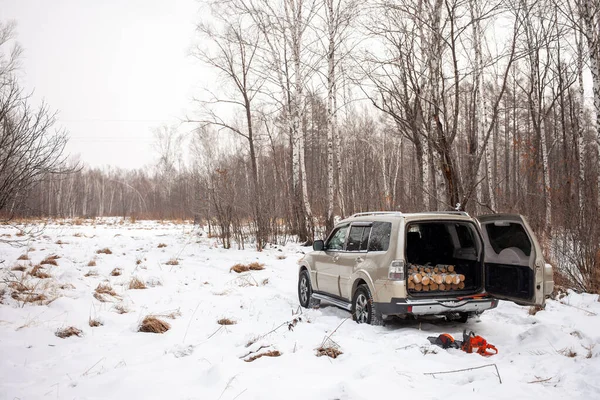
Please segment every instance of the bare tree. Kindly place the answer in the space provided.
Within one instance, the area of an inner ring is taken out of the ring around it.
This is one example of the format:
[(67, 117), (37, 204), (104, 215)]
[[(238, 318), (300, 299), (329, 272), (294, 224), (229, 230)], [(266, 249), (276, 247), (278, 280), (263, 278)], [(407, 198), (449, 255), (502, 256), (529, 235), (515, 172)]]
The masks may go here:
[(77, 169), (65, 167), (66, 157), (64, 152), (68, 137), (64, 130), (55, 128), (56, 120), (56, 113), (51, 111), (45, 103), (36, 108), (31, 106), (30, 95), (25, 93), (18, 84), (15, 72), (21, 52), (19, 45), (9, 46), (14, 36), (14, 23), (0, 23), (0, 212), (8, 217), (12, 216), (24, 202), (29, 190), (49, 174), (63, 174)]

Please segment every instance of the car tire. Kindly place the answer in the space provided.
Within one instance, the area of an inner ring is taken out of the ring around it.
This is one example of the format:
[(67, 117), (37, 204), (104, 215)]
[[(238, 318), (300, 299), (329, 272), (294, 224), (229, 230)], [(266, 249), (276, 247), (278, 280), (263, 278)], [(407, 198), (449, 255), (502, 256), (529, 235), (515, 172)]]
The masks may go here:
[(462, 313), (458, 313), (458, 318), (457, 318), (454, 320), (460, 323), (466, 323), (471, 315), (469, 313), (465, 312), (460, 312)]
[(366, 284), (363, 284), (358, 286), (354, 294), (352, 304), (352, 316), (353, 320), (360, 324), (361, 323), (366, 323), (372, 325), (383, 325), (383, 319), (381, 314), (376, 309), (371, 292)]
[(298, 283), (298, 295), (299, 301), (301, 306), (305, 308), (312, 308), (318, 306), (321, 301), (312, 297), (313, 292), (311, 284), (309, 272), (306, 270), (302, 270), (300, 273)]

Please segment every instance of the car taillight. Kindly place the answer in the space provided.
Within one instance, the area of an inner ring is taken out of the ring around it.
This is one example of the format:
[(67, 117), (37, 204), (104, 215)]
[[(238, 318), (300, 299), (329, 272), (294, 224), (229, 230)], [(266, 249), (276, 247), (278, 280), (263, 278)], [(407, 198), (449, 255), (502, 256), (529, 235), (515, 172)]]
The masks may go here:
[(391, 264), (388, 271), (388, 278), (391, 280), (403, 280), (404, 278), (404, 261), (402, 260), (394, 260)]

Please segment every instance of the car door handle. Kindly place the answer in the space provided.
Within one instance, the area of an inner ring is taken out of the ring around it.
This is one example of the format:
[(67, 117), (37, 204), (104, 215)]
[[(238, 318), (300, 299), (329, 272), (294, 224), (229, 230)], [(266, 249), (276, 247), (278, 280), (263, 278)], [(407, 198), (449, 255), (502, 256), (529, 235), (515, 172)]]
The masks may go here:
[(354, 260), (358, 263), (362, 262), (365, 260), (361, 257), (359, 256)]

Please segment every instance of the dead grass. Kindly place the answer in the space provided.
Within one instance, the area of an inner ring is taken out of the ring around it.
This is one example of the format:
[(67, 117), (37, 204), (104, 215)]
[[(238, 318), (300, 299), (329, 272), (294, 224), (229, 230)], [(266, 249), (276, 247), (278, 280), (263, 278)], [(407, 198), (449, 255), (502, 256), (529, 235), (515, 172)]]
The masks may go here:
[(538, 312), (543, 310), (543, 307), (537, 306), (530, 306), (528, 312), (529, 315), (536, 315)]
[(90, 260), (87, 265), (89, 267), (97, 266), (96, 265), (96, 261), (94, 260)]
[(138, 258), (135, 263), (136, 265), (140, 265), (142, 262), (142, 260)]
[(90, 317), (88, 323), (90, 327), (98, 327), (103, 325), (103, 324), (100, 320), (96, 319)]
[(129, 285), (129, 289), (145, 289), (147, 288), (144, 282), (139, 279), (140, 278), (134, 277), (130, 280)]
[(18, 260), (30, 260), (29, 256), (27, 255), (29, 254), (24, 254), (20, 255), (17, 259)]
[(113, 254), (111, 250), (108, 248), (102, 248), (104, 249), (100, 249), (95, 252), (98, 254)]
[(272, 350), (264, 353), (257, 354), (249, 358), (244, 360), (246, 362), (252, 362), (259, 358), (264, 357), (262, 356), (271, 357), (278, 357), (282, 354), (278, 351), (276, 350)]
[(51, 278), (51, 275), (44, 271), (42, 266), (40, 265), (35, 265), (31, 271), (30, 270), (30, 275), (40, 279), (46, 279)]
[(121, 304), (118, 304), (113, 307), (115, 311), (119, 314), (125, 314), (130, 312), (130, 310), (125, 304), (119, 303)]
[(316, 352), (317, 357), (326, 356), (327, 356), (334, 359), (338, 357), (339, 355), (343, 354), (340, 350), (334, 347), (320, 347), (316, 349), (317, 353)]
[(84, 276), (85, 277), (91, 277), (98, 276), (98, 272), (95, 270), (91, 270), (87, 272)]
[(256, 262), (253, 262), (246, 265), (238, 263), (231, 267), (230, 270), (235, 272), (238, 273), (246, 272), (251, 270), (253, 271), (264, 270), (264, 264)]
[(55, 333), (55, 335), (60, 338), (67, 338), (73, 336), (81, 337), (83, 333), (80, 329), (79, 329), (75, 327), (71, 326), (66, 328), (58, 329)]
[(120, 268), (115, 268), (111, 271), (110, 275), (113, 276), (118, 276), (122, 275), (122, 269)]
[(95, 290), (94, 297), (101, 302), (106, 302), (113, 301), (114, 299), (119, 297), (112, 287), (106, 283), (100, 283)]
[(59, 239), (59, 240), (56, 241), (55, 244), (60, 245), (65, 245), (70, 243), (67, 242), (63, 242), (63, 241)]
[(51, 265), (58, 266), (58, 264), (56, 260), (60, 258), (60, 256), (56, 255), (52, 255), (47, 257), (39, 263), (42, 265)]
[(248, 268), (251, 270), (255, 271), (260, 270), (264, 270), (264, 264), (256, 262), (251, 262), (253, 263), (248, 264)]
[(179, 265), (179, 261), (176, 259), (171, 259), (165, 263), (167, 264), (165, 265)]
[(230, 272), (233, 271), (237, 273), (240, 273), (249, 271), (249, 267), (247, 265), (241, 264), (237, 263), (239, 264), (236, 264), (230, 268)]
[(20, 271), (22, 272), (26, 270), (28, 268), (24, 265), (16, 265), (11, 268), (12, 271)]
[(168, 246), (164, 243), (159, 243), (157, 247), (160, 248), (164, 248)]
[(577, 355), (577, 353), (571, 348), (565, 348), (560, 350), (559, 349), (559, 353), (567, 357), (571, 358), (575, 358)]
[(170, 329), (170, 324), (154, 316), (146, 316), (140, 325), (138, 329), (139, 332), (154, 333), (158, 333), (162, 334)]
[(216, 322), (220, 325), (235, 325), (237, 322), (228, 318), (221, 318), (223, 319), (220, 319)]

